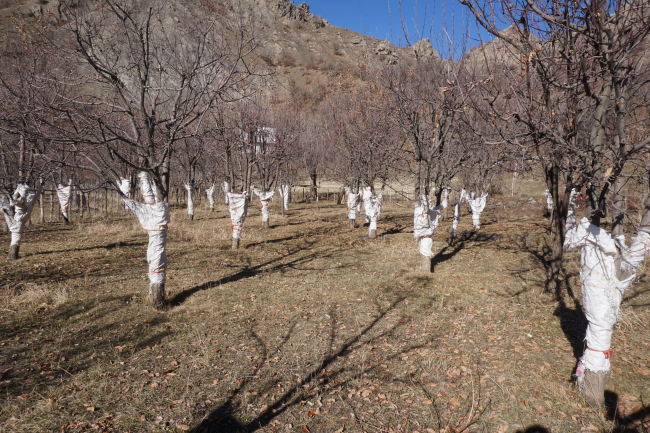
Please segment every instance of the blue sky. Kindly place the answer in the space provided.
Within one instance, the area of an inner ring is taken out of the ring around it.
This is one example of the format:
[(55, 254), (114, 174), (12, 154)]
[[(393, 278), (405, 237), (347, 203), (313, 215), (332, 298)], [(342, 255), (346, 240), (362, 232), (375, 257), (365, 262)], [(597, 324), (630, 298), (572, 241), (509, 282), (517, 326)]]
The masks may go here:
[[(462, 47), (463, 34), (469, 34), (466, 50), (478, 44), (477, 37), (477, 28), (465, 9), (455, 0), (402, 0), (402, 11), (411, 43), (417, 42), (418, 34), (422, 37), (429, 37), (436, 50), (440, 52), (449, 53), (452, 46), (449, 41), (455, 41), (453, 45), (457, 56)], [(404, 45), (406, 41), (400, 21), (399, 0), (306, 0), (310, 7), (310, 12), (316, 15), (320, 15), (334, 25), (343, 27), (381, 39), (388, 39), (396, 45)], [(298, 5), (302, 0), (296, 0)]]

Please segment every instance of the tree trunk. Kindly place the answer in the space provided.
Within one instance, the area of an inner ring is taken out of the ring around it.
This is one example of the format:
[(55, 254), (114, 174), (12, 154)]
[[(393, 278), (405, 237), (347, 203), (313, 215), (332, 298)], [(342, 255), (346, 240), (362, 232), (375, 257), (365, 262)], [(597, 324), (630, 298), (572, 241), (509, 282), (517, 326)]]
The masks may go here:
[(165, 287), (165, 283), (155, 284), (150, 284), (149, 291), (149, 295), (150, 301), (154, 309), (161, 310), (165, 308), (167, 304)]
[(9, 251), (9, 253), (7, 259), (10, 260), (17, 260), (19, 257), (19, 245), (11, 245)]
[(192, 214), (188, 214), (188, 219), (192, 221), (194, 219), (194, 215)]
[(597, 410), (603, 409), (605, 401), (604, 397), (606, 377), (606, 372), (602, 371), (598, 372), (593, 372), (587, 369), (584, 374), (582, 387), (580, 391), (588, 405)]
[(231, 249), (233, 250), (237, 250), (239, 247), (239, 243), (240, 239), (233, 238), (232, 245)]
[(264, 229), (269, 229), (269, 220), (267, 220), (263, 222)]
[(350, 228), (355, 228), (355, 220), (353, 219), (349, 219), (349, 222)]
[(369, 239), (376, 239), (377, 235), (376, 234), (376, 230), (372, 229), (374, 230), (370, 230), (369, 235)]
[(555, 235), (553, 239), (551, 258), (546, 265), (547, 277), (546, 279), (545, 292), (550, 293), (554, 293), (558, 300), (561, 295), (561, 287), (560, 276), (562, 268), (563, 250), (565, 234), (565, 228), (567, 209), (567, 204), (569, 200), (571, 185), (566, 185), (562, 200), (560, 197), (559, 186), (560, 167), (555, 163), (547, 168), (545, 175), (547, 186), (553, 197), (555, 211), (553, 216), (556, 229)]
[(430, 273), (431, 271), (431, 257), (423, 255), (422, 254), (422, 259), (420, 271)]

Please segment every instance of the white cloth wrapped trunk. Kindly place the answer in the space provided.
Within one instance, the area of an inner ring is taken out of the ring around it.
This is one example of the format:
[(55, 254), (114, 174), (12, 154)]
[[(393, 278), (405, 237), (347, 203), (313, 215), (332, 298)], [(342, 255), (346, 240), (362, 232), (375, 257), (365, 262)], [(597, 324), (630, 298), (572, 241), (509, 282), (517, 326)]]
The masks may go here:
[[(585, 369), (595, 372), (603, 371), (607, 372), (610, 368), (611, 340), (613, 326), (616, 322), (623, 293), (635, 278), (639, 267), (646, 255), (650, 246), (650, 235), (644, 231), (639, 231), (637, 237), (633, 239), (631, 247), (626, 248), (624, 235), (613, 240), (609, 233), (589, 223), (588, 218), (583, 218), (577, 226), (567, 232), (564, 246), (570, 249), (579, 247), (581, 254), (580, 278), (583, 298), (583, 305), (588, 324), (585, 340), (587, 345), (576, 372), (580, 381)], [(620, 253), (621, 263), (620, 273), (615, 265)]]
[(480, 216), (485, 207), (488, 194), (484, 193), (480, 198), (472, 199), (470, 202), (470, 207), (472, 214), (473, 227), (476, 229), (480, 229)]
[(23, 184), (18, 184), (16, 189), (12, 197), (12, 204), (14, 207), (14, 215), (12, 216), (5, 212), (3, 212), (8, 228), (11, 233), (11, 237), (10, 246), (20, 245), (22, 234), (26, 229), (25, 224), (29, 221), (35, 203), (41, 191), (41, 186), (35, 194), (27, 194), (28, 186)]
[(439, 214), (439, 207), (431, 207), (429, 201), (426, 197), (422, 197), (421, 203), (414, 208), (414, 237), (418, 245), (420, 254), (424, 256), (431, 257), (433, 256), (432, 249), (432, 241), (431, 237), (435, 234), (438, 224)]
[(579, 193), (572, 189), (570, 196), (567, 212), (566, 222), (565, 223), (565, 233), (577, 226), (576, 225), (577, 220), (576, 215), (577, 200), (579, 195)]
[(213, 184), (210, 188), (206, 189), (206, 193), (209, 203), (210, 209), (213, 210), (214, 208), (214, 199), (215, 185)]
[(227, 181), (223, 181), (221, 185), (222, 190), (224, 194), (224, 198), (226, 206), (227, 205), (229, 205), (229, 197), (228, 195), (230, 191), (229, 189), (229, 185)]
[(66, 220), (69, 218), (68, 211), (69, 202), (71, 194), (72, 187), (71, 186), (71, 180), (67, 187), (59, 183), (56, 188), (57, 193), (57, 197), (59, 201), (61, 212), (63, 216)]
[(371, 205), (370, 201), (372, 197), (373, 196), (371, 187), (365, 187), (363, 188), (362, 189), (362, 198), (364, 206), (365, 219), (365, 223), (370, 223), (371, 220), (370, 215), (369, 209)]
[(549, 212), (552, 211), (553, 206), (553, 202), (552, 195), (549, 191), (548, 189), (546, 190), (545, 191), (545, 195), (547, 203), (547, 209)]
[(459, 195), (459, 199), (457, 203), (454, 208), (454, 216), (453, 220), (452, 225), (451, 237), (455, 237), (459, 222), (460, 218), (460, 208), (462, 200), (465, 199), (465, 189), (461, 190), (461, 191)]
[(145, 204), (149, 204), (151, 205), (156, 203), (156, 199), (148, 173), (144, 172), (140, 172), (138, 175), (141, 193)]
[(273, 191), (269, 192), (269, 191), (262, 192), (255, 189), (255, 193), (260, 199), (261, 205), (261, 209), (262, 221), (264, 222), (268, 221), (270, 216), (269, 207), (269, 203), (274, 195)]
[(233, 239), (241, 239), (241, 231), (245, 221), (248, 211), (248, 205), (249, 201), (248, 192), (242, 193), (229, 193), (227, 194), (229, 205), (229, 209), (231, 217), (231, 230)]
[[(130, 198), (130, 180), (125, 178), (120, 178), (119, 187), (120, 191), (128, 198)], [(128, 209), (125, 203), (123, 203), (125, 210), (129, 210)]]
[(348, 207), (347, 206), (348, 215), (349, 220), (356, 220), (357, 214), (360, 210), (360, 193), (353, 194), (349, 188), (345, 187), (345, 192), (347, 196), (347, 201)]
[(143, 228), (148, 232), (149, 240), (147, 251), (147, 259), (149, 266), (149, 274), (150, 284), (164, 284), (166, 281), (166, 270), (167, 264), (166, 245), (168, 226), (170, 220), (168, 203), (164, 202), (151, 204), (141, 203), (129, 198), (125, 198), (124, 202), (129, 210), (135, 214)]
[(281, 198), (282, 196), (284, 209), (286, 211), (290, 210), (288, 208), (288, 207), (290, 199), (291, 190), (291, 186), (289, 185), (283, 185), (279, 188), (280, 194)]
[(448, 207), (449, 193), (449, 188), (444, 188), (442, 191), (441, 204), (443, 209), (445, 209)]
[(368, 200), (368, 204), (366, 208), (366, 216), (368, 216), (370, 220), (369, 227), (369, 236), (373, 230), (377, 230), (377, 222), (381, 213), (382, 202), (383, 198), (383, 191), (381, 191), (377, 196), (373, 196)]
[(192, 216), (194, 215), (194, 211), (193, 194), (195, 190), (194, 186), (189, 184), (184, 184), (185, 188), (187, 191), (187, 193), (188, 215)]

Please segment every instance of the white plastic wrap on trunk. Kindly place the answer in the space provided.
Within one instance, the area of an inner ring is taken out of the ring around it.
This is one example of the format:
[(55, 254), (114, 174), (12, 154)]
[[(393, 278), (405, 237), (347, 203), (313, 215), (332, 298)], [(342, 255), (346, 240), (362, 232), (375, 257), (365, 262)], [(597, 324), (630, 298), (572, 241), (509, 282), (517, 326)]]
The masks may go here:
[(381, 192), (376, 196), (372, 196), (368, 201), (369, 203), (366, 209), (366, 215), (370, 218), (369, 231), (369, 236), (372, 230), (377, 230), (377, 222), (379, 217), (381, 213), (382, 202), (383, 198), (383, 191), (379, 191)]
[(435, 234), (437, 228), (439, 216), (439, 207), (430, 207), (428, 199), (423, 196), (420, 204), (414, 207), (414, 237), (418, 245), (420, 254), (429, 257), (433, 257), (432, 248), (432, 241), (431, 237)]
[(448, 188), (443, 188), (442, 193), (442, 197), (441, 204), (443, 209), (446, 209), (448, 206), (449, 195), (450, 189)]
[(188, 214), (189, 215), (193, 216), (194, 215), (194, 211), (193, 194), (195, 193), (195, 189), (193, 185), (187, 184), (183, 185), (187, 191)]
[(140, 171), (137, 176), (139, 181), (141, 193), (145, 204), (151, 205), (156, 203), (156, 199), (154, 193), (150, 180), (148, 172)]
[[(165, 202), (150, 204), (142, 203), (129, 198), (123, 199), (128, 209), (132, 211), (138, 219), (142, 227), (148, 232), (149, 240), (147, 251), (147, 258), (149, 266), (149, 278), (151, 284), (164, 284), (166, 281), (166, 270), (167, 264), (166, 245), (168, 225), (170, 221), (169, 208), (168, 204)], [(150, 187), (149, 182), (146, 182), (146, 184)]]
[(288, 207), (290, 199), (291, 187), (290, 185), (283, 185), (279, 188), (280, 194), (281, 198), (282, 196), (284, 209), (286, 211), (290, 210), (288, 208)]
[(347, 207), (348, 214), (348, 218), (352, 220), (356, 220), (357, 214), (360, 210), (360, 193), (353, 194), (349, 188), (345, 187), (345, 192), (347, 196), (347, 200), (348, 208)]
[(553, 202), (552, 195), (549, 191), (548, 189), (546, 190), (545, 191), (545, 195), (547, 202), (547, 208), (549, 212), (552, 211), (553, 206)]
[(488, 194), (484, 192), (480, 198), (472, 199), (470, 209), (471, 207), (472, 215), (473, 227), (476, 229), (480, 229), (480, 216), (485, 207)]
[(232, 225), (231, 226), (232, 235), (233, 239), (241, 239), (241, 231), (248, 212), (249, 197), (247, 192), (241, 193), (229, 193), (227, 194)]
[(62, 215), (67, 219), (69, 218), (68, 214), (68, 210), (69, 202), (71, 194), (72, 187), (71, 186), (71, 180), (67, 187), (59, 183), (56, 188), (57, 192), (57, 195), (59, 202)]
[(373, 196), (371, 187), (364, 187), (362, 190), (362, 198), (364, 207), (365, 219), (365, 223), (370, 223), (371, 220), (369, 212), (369, 209), (371, 205), (370, 201), (372, 197)]
[(261, 205), (261, 209), (262, 221), (264, 222), (269, 220), (270, 213), (269, 212), (269, 203), (274, 195), (274, 191), (268, 192), (270, 191), (263, 192), (258, 190), (254, 190), (255, 194), (260, 198)]
[(460, 208), (462, 200), (465, 198), (465, 191), (466, 190), (462, 189), (459, 195), (459, 199), (457, 203), (454, 208), (454, 216), (453, 220), (452, 225), (451, 237), (455, 237), (460, 218)]
[(221, 185), (222, 190), (224, 194), (224, 198), (226, 206), (227, 205), (229, 205), (229, 197), (228, 195), (230, 191), (229, 190), (229, 185), (227, 181), (223, 181)]
[[(586, 334), (587, 347), (581, 360), (577, 373), (579, 377), (583, 372), (581, 366), (594, 372), (609, 371), (610, 362), (606, 353), (610, 351), (613, 326), (616, 322), (623, 293), (635, 277), (640, 264), (647, 254), (650, 238), (646, 232), (640, 231), (634, 239), (630, 248), (626, 248), (624, 237), (613, 239), (609, 233), (589, 223), (588, 218), (583, 218), (577, 226), (567, 232), (564, 247), (569, 248), (580, 248), (581, 254), (580, 276), (585, 314), (589, 322)], [(621, 281), (617, 276), (616, 260), (618, 252), (617, 245), (621, 252)]]
[(572, 189), (571, 192), (567, 211), (567, 215), (565, 225), (565, 233), (572, 229), (576, 226), (577, 219), (576, 218), (576, 214), (577, 201), (579, 193)]
[(20, 245), (22, 234), (25, 230), (25, 225), (29, 220), (35, 203), (41, 191), (41, 186), (35, 194), (27, 194), (28, 186), (23, 184), (18, 184), (16, 189), (12, 197), (12, 204), (14, 207), (14, 214), (12, 217), (4, 211), (5, 220), (7, 224), (8, 228), (11, 233), (11, 238), (10, 245)]
[(215, 185), (213, 184), (210, 188), (206, 189), (206, 194), (209, 201), (210, 209), (213, 210), (214, 208), (214, 199)]

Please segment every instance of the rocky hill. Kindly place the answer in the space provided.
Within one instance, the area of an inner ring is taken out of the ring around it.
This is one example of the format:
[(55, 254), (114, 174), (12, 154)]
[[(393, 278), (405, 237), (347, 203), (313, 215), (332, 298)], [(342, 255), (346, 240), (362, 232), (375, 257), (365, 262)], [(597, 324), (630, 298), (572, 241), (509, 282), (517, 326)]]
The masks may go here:
[[(258, 21), (260, 40), (259, 55), (268, 71), (274, 73), (271, 83), (275, 93), (281, 96), (290, 92), (316, 105), (324, 97), (331, 79), (339, 74), (356, 73), (360, 64), (379, 65), (383, 63), (395, 64), (402, 59), (421, 57), (438, 57), (437, 53), (428, 40), (424, 39), (411, 47), (399, 48), (390, 43), (343, 28), (330, 25), (325, 17), (313, 16), (307, 3), (296, 4), (290, 0), (247, 0), (254, 2), (256, 14), (260, 17)], [(4, 34), (9, 34), (21, 25), (28, 25), (38, 17), (48, 15), (56, 22), (63, 0), (0, 0), (0, 30)], [(178, 7), (194, 8), (210, 14), (211, 5), (223, 5), (224, 0), (205, 0), (200, 2), (181, 2)]]

